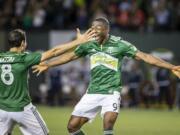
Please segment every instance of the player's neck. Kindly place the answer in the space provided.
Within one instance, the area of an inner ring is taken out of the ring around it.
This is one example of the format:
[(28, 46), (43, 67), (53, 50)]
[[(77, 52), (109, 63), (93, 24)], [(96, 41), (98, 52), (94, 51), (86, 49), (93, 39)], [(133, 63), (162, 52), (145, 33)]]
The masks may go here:
[(109, 35), (108, 33), (105, 37), (101, 37), (98, 42), (98, 43), (102, 45), (103, 44), (108, 40), (109, 36)]
[(12, 47), (14, 48), (10, 48), (9, 52), (10, 50), (10, 52), (21, 53), (23, 52), (20, 48), (16, 47)]

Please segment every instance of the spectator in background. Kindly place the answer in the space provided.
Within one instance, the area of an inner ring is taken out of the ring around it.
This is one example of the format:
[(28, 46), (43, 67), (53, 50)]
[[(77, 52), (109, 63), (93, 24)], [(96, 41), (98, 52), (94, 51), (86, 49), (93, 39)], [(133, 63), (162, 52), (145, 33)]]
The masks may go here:
[(103, 17), (107, 17), (107, 16), (103, 9), (101, 8), (100, 8), (96, 9), (96, 11), (94, 13), (92, 20), (94, 20), (96, 18), (103, 16)]
[(15, 12), (15, 16), (17, 17), (20, 17), (24, 15), (25, 8), (27, 7), (28, 1), (29, 0), (16, 0), (15, 3), (15, 10), (14, 8)]
[(85, 29), (88, 25), (88, 16), (86, 15), (88, 15), (86, 11), (87, 11), (85, 6), (81, 7), (80, 8), (77, 12), (77, 27), (78, 25), (80, 29)]
[(166, 104), (167, 104), (169, 109), (172, 109), (173, 104), (172, 99), (171, 89), (170, 80), (170, 73), (169, 71), (165, 69), (160, 69), (160, 67), (157, 71), (156, 75), (156, 79), (158, 84), (159, 90), (159, 96), (158, 100), (160, 105), (162, 105), (165, 98)]
[(139, 88), (140, 90), (140, 85), (142, 84), (143, 78), (143, 74), (137, 62), (134, 62), (132, 66), (131, 70), (129, 74), (129, 79), (128, 83), (129, 89), (130, 105), (130, 107), (137, 107), (139, 103), (140, 97), (139, 93), (140, 94)]
[(2, 17), (0, 21), (1, 21), (1, 25), (3, 25), (0, 27), (8, 29), (9, 28), (9, 24), (11, 24), (11, 19), (13, 16), (13, 8), (12, 4), (13, 4), (12, 0), (8, 0), (4, 2), (4, 5), (2, 9)]
[(13, 4), (14, 6), (14, 17), (12, 17), (11, 21), (11, 25), (15, 28), (20, 27), (21, 24), (22, 26), (23, 18), (23, 17), (25, 14), (26, 9), (28, 5), (28, 0), (16, 0), (16, 2), (15, 0)]
[(45, 9), (43, 7), (43, 3), (38, 3), (38, 2), (34, 5), (35, 7), (34, 8), (33, 23), (33, 27), (36, 28), (41, 28), (44, 24), (45, 23), (44, 20), (45, 22), (46, 13)]
[(79, 10), (79, 8), (80, 7), (76, 6), (76, 1), (72, 0), (63, 0), (65, 1), (61, 1), (63, 2), (63, 6), (64, 12), (62, 12), (62, 14), (64, 17), (65, 28), (68, 29), (72, 29), (70, 28), (76, 27), (76, 20), (77, 10)]
[(131, 14), (130, 21), (131, 24), (130, 24), (132, 28), (136, 30), (137, 29), (142, 31), (144, 28), (145, 19), (145, 15), (143, 11), (139, 8), (136, 2), (135, 1), (132, 5), (132, 8), (130, 14)]
[(129, 14), (131, 7), (130, 2), (129, 4), (128, 0), (122, 0), (124, 1), (120, 3), (119, 8), (117, 19), (117, 22), (120, 27), (127, 29), (128, 25), (129, 27), (130, 18)]
[(155, 13), (154, 12), (156, 23), (156, 29), (159, 30), (169, 30), (170, 28), (170, 24), (171, 22), (170, 17), (170, 13), (169, 8), (168, 10), (166, 3), (167, 5), (166, 0), (160, 0), (157, 6), (154, 11)]
[(177, 82), (176, 95), (176, 104), (178, 109), (180, 110), (180, 81), (179, 78)]
[[(13, 27), (21, 27), (34, 29), (38, 28), (61, 29), (70, 29), (78, 25), (84, 28), (88, 27), (89, 22), (94, 18), (100, 16), (104, 16), (108, 18), (112, 23), (112, 28), (122, 28), (126, 30), (138, 30), (143, 31), (147, 23), (147, 30), (151, 32), (153, 31), (155, 26), (156, 30), (165, 30), (180, 29), (180, 19), (179, 10), (180, 2), (176, 0), (171, 1), (163, 0), (120, 0), (122, 1), (114, 0), (104, 0), (103, 2), (100, 0), (15, 0), (17, 1), (9, 0), (0, 0), (0, 29), (9, 29)], [(30, 11), (29, 7), (32, 7)]]
[(152, 81), (146, 80), (143, 84), (141, 90), (141, 98), (143, 102), (144, 103), (146, 108), (148, 108), (152, 106), (152, 104), (155, 104), (157, 100), (158, 95), (158, 91), (156, 90), (154, 85)]
[[(69, 23), (70, 22), (66, 22), (66, 24), (65, 23), (66, 16), (62, 13), (65, 13), (66, 11), (65, 12), (65, 7), (62, 5), (64, 5), (62, 1), (50, 1), (49, 5), (50, 3), (50, 5), (47, 11), (47, 15), (48, 14), (46, 18), (46, 21), (47, 25), (46, 23), (47, 27), (49, 25), (54, 27), (52, 28), (58, 29), (56, 28), (60, 29), (65, 28), (65, 25)], [(68, 17), (68, 15), (66, 12), (67, 15)]]
[(112, 22), (111, 25), (111, 27), (112, 29), (117, 28), (116, 23), (116, 16), (118, 8), (116, 3), (114, 2), (110, 2), (108, 7), (107, 8), (106, 12), (107, 14), (108, 19)]
[(62, 91), (61, 76), (61, 71), (59, 69), (55, 68), (54, 68), (50, 71), (49, 75), (50, 83), (50, 88), (48, 92), (48, 104), (51, 106), (58, 105), (58, 104), (62, 105), (64, 104), (63, 99)]
[[(64, 71), (63, 78), (64, 80), (63, 87), (67, 89), (68, 86), (70, 90), (70, 94), (74, 93), (73, 94), (75, 95), (71, 95), (77, 98), (76, 99), (82, 96), (85, 92), (85, 90), (87, 86), (89, 79), (89, 70), (88, 65), (89, 65), (87, 60), (81, 59), (83, 60), (77, 61), (75, 61), (71, 63), (69, 63), (66, 65), (62, 66), (62, 71)], [(68, 79), (67, 77), (68, 75)], [(70, 82), (72, 83), (69, 83)]]
[(176, 11), (177, 17), (176, 15), (177, 25), (177, 29), (180, 30), (180, 0), (177, 4)]
[(153, 32), (154, 31), (155, 23), (155, 18), (153, 12), (154, 11), (149, 11), (147, 21), (147, 31), (149, 32)]
[(32, 7), (28, 7), (27, 11), (24, 16), (23, 19), (22, 24), (24, 28), (24, 29), (28, 29), (32, 28), (33, 16), (33, 12)]

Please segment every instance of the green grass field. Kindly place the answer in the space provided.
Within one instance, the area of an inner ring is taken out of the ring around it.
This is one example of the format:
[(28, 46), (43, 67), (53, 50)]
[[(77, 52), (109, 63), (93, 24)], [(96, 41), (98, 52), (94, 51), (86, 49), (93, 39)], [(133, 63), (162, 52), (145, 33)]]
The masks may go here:
[[(119, 116), (114, 129), (115, 131), (115, 135), (180, 135), (180, 112), (176, 110), (170, 111), (165, 110), (161, 111), (155, 110), (144, 110), (126, 109), (122, 109)], [(67, 108), (69, 107), (61, 108), (41, 107), (43, 106), (39, 107), (38, 108), (39, 112), (41, 113), (48, 126), (50, 131), (50, 135), (68, 135), (67, 131), (66, 130), (66, 126), (70, 115), (73, 108)], [(94, 121), (84, 126), (83, 129), (87, 134), (88, 135), (102, 135), (102, 120), (100, 116), (98, 115)], [(19, 131), (16, 126), (16, 128), (13, 135), (22, 135)]]

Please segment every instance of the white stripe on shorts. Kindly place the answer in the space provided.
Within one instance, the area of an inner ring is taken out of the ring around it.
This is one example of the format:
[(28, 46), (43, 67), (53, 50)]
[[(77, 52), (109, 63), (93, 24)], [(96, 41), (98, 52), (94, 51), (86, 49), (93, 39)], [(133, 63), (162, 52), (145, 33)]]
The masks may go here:
[(41, 118), (36, 110), (36, 108), (35, 110), (32, 106), (31, 110), (37, 120), (41, 127), (44, 133), (44, 135), (48, 135), (48, 131), (47, 128)]

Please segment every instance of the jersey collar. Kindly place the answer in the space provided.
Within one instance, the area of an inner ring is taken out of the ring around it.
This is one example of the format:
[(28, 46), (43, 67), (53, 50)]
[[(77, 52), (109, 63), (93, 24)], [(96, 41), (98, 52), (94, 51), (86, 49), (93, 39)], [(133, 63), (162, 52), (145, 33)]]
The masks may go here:
[[(110, 40), (111, 36), (109, 33), (107, 40), (102, 44), (104, 46), (108, 44)], [(96, 45), (100, 46), (101, 44), (100, 45), (97, 41), (93, 41), (97, 44)]]

